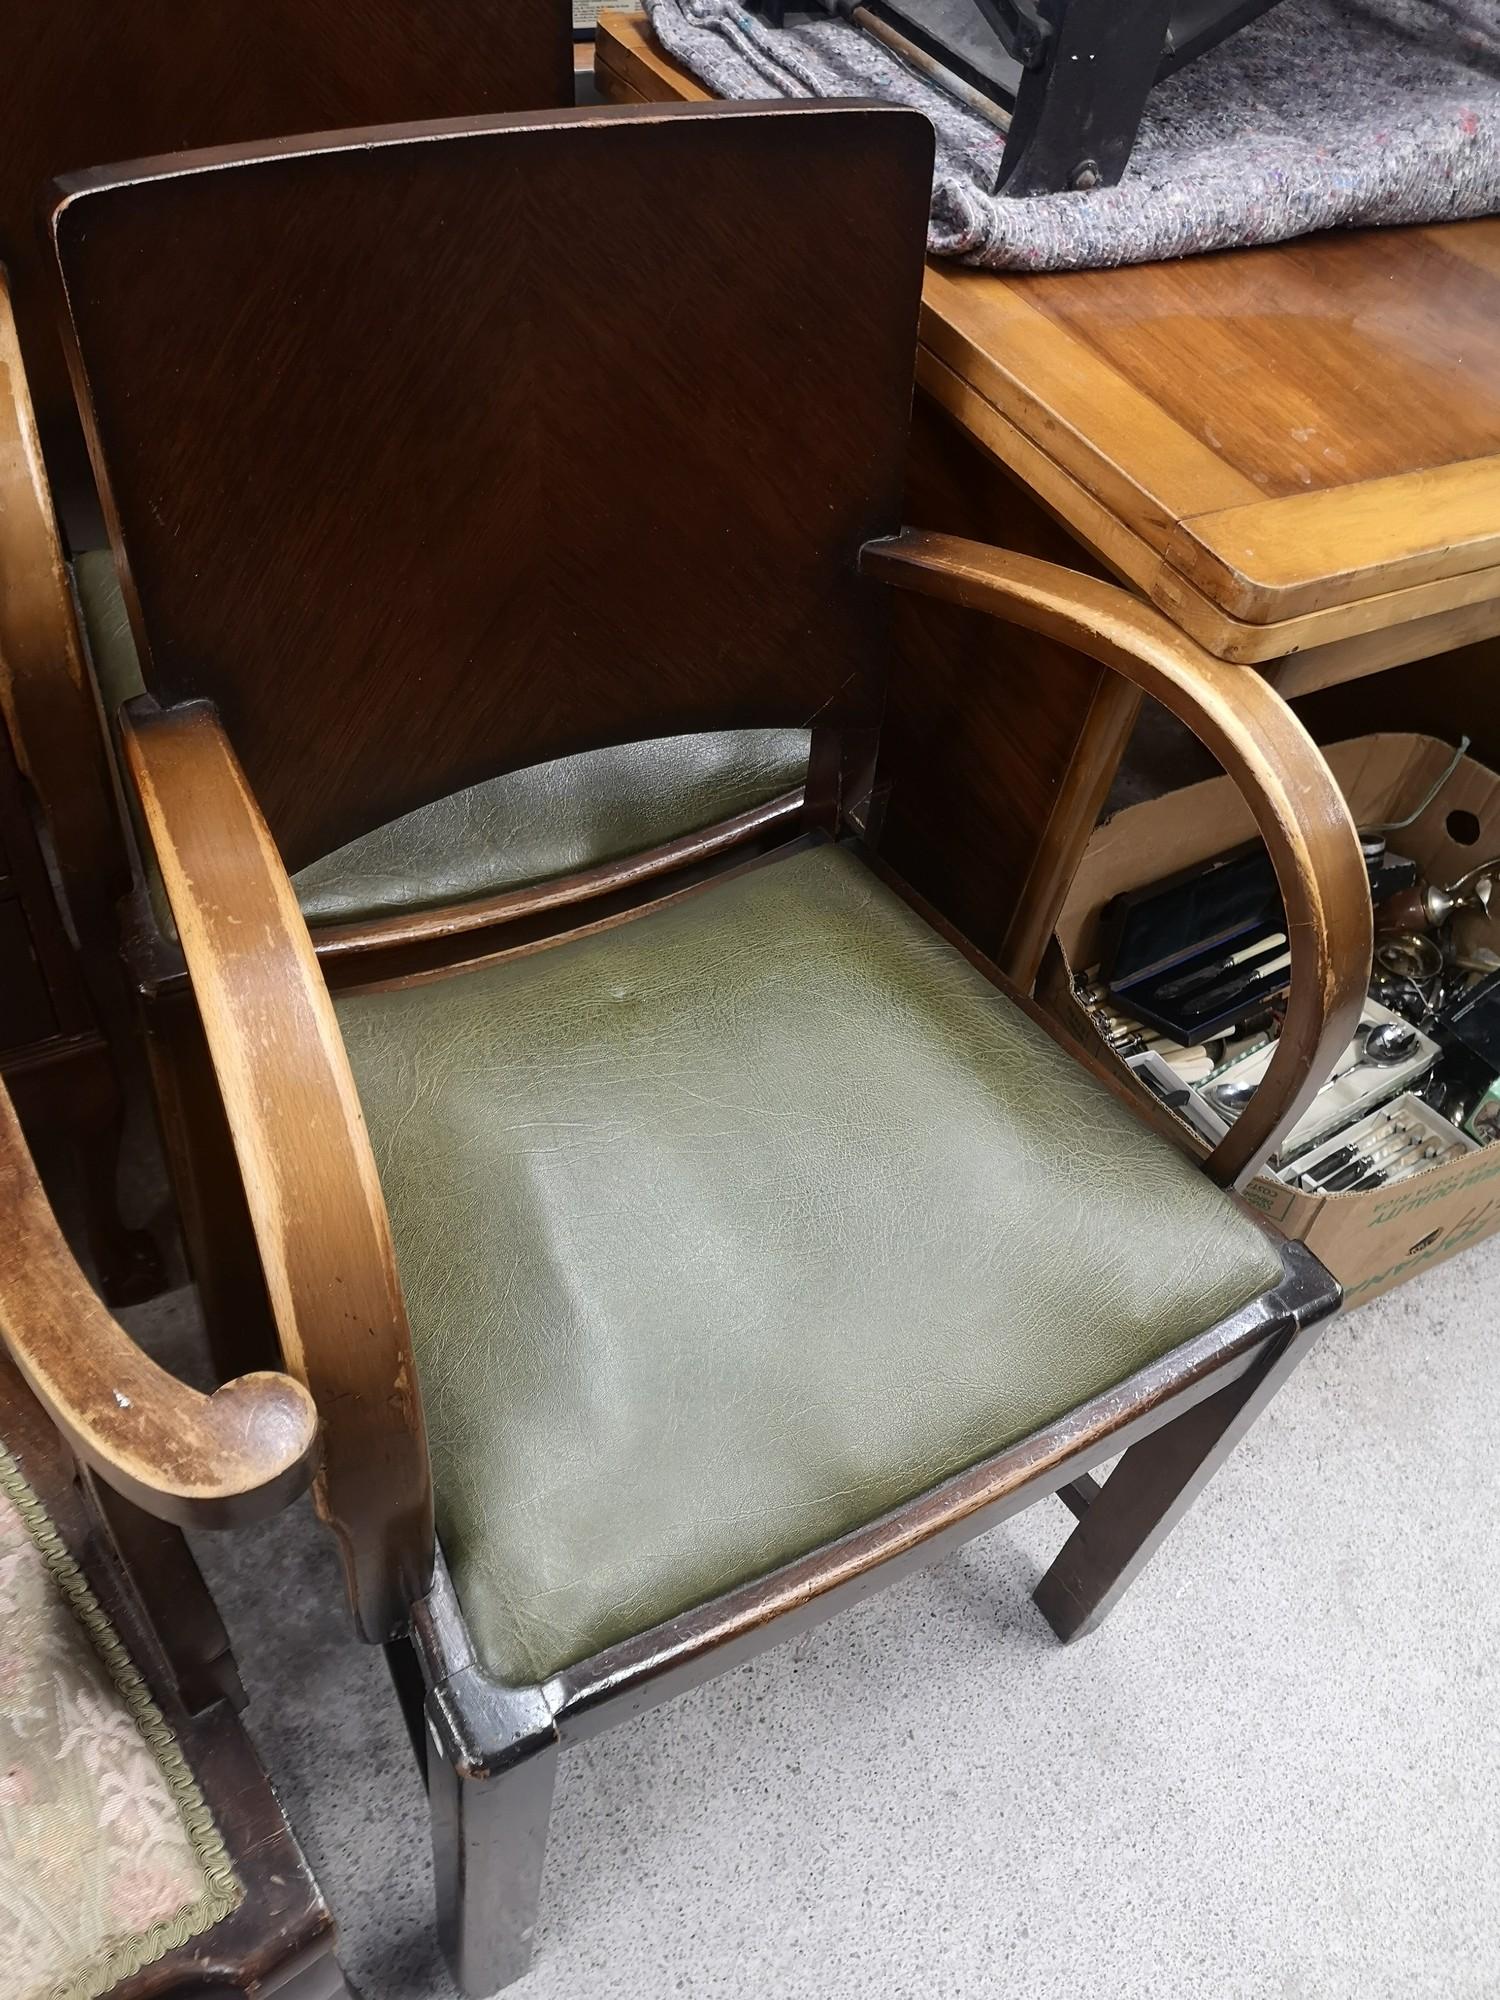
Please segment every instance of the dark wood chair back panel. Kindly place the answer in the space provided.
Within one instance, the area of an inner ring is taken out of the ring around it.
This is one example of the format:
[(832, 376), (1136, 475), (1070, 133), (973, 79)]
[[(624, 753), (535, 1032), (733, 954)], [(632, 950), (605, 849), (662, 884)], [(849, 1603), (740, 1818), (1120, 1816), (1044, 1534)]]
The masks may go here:
[(151, 690), (164, 702), (214, 700), (291, 868), (394, 815), (489, 775), (609, 742), (702, 729), (804, 721), (867, 726), (878, 714), (883, 605), (855, 570), (859, 545), (898, 526), (932, 146), (927, 122), (899, 109), (809, 106), (616, 109), (353, 134), (89, 173), (65, 182), (53, 225), (77, 349), (75, 375)]
[(572, 103), (571, 17), (564, 0), (225, 0), (19, 0), (0, 11), (0, 73), (5, 79), (5, 117), (0, 122), (0, 258), (10, 269), (25, 351), (52, 475), (65, 481), (86, 468), (45, 284), (35, 215), (41, 190), (57, 174), (107, 162), (314, 130), (558, 106)]

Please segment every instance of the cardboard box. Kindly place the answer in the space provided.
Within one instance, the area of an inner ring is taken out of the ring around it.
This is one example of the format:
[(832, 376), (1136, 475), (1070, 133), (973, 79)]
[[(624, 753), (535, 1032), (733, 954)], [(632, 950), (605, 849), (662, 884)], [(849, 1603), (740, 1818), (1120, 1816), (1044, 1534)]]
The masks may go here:
[[(1291, 1238), (1305, 1241), (1345, 1288), (1347, 1305), (1360, 1304), (1500, 1228), (1500, 1149), (1499, 1143), (1366, 1194), (1305, 1195), (1268, 1176), (1258, 1177), (1245, 1196)], [(1232, 781), (1221, 777), (1119, 812), (1096, 831), (1069, 894), (1056, 933), (1068, 969), (1094, 966), (1101, 909), (1119, 891), (1142, 887), (1257, 836), (1253, 818)], [(1500, 777), (1465, 757), (1413, 825), (1389, 837), (1391, 849), (1414, 858), (1427, 879), (1445, 884), (1500, 851)], [(1324, 753), (1359, 826), (1402, 820), (1419, 802), (1452, 757), (1452, 746), (1428, 737), (1382, 733), (1332, 745)], [(1055, 983), (1045, 998), (1077, 1033), (1092, 1027), (1065, 984)], [(1481, 928), (1500, 953), (1499, 909)]]

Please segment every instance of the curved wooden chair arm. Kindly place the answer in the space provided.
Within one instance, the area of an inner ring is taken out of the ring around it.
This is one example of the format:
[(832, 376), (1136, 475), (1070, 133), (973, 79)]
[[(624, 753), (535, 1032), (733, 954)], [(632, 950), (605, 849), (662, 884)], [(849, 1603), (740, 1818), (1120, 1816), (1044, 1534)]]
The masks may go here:
[(145, 698), (126, 705), (123, 744), (177, 928), (228, 1120), (287, 1366), (312, 1394), (323, 1426), (322, 1464), (315, 1487), (319, 1508), (339, 1539), (350, 1597), (363, 1636), (380, 1642), (404, 1627), (410, 1604), (430, 1587), (434, 1557), (431, 1487), (422, 1409), (386, 1209), (356, 1090), (329, 996), (285, 869), (213, 708), (202, 701), (163, 711)]
[(73, 1452), (114, 1489), (151, 1514), (188, 1527), (228, 1527), (264, 1518), (297, 1497), (312, 1477), (317, 1451), (318, 1415), (305, 1389), (285, 1375), (265, 1372), (245, 1376), (206, 1396), (179, 1382), (143, 1353), (102, 1304), (66, 1244), (38, 1176), (8, 1093), (0, 1083), (0, 1209), (7, 1221), (0, 1261), (0, 1338)]
[(1346, 805), (1316, 747), (1281, 698), (1255, 672), (1214, 659), (1152, 608), (1116, 587), (1054, 565), (946, 535), (907, 531), (892, 540), (866, 545), (860, 561), (865, 572), (883, 581), (995, 615), (1083, 652), (1138, 685), (1192, 730), (1239, 786), (1266, 842), (1283, 897), (1291, 959), (1291, 983), (1284, 1029), (1259, 1091), (1206, 1161), (1205, 1170), (1222, 1185), (1241, 1185), (1256, 1171), (1305, 1110), (1351, 1038), (1368, 989), (1372, 924), (1367, 873)]

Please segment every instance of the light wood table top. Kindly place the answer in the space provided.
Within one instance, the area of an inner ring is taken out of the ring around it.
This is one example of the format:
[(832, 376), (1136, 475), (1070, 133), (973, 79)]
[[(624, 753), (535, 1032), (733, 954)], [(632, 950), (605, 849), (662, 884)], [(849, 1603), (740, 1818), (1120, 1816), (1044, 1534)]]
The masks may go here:
[[(1326, 233), (1284, 245), (1097, 272), (1034, 275), (977, 271), (936, 259), (927, 267), (918, 378), (925, 391), (1108, 567), (1223, 659), (1275, 665), (1275, 683), (1290, 695), (1500, 633), (1500, 218), (1430, 227)], [(618, 101), (696, 100), (709, 93), (659, 51), (642, 16), (608, 12), (600, 18), (595, 67), (603, 94)]]

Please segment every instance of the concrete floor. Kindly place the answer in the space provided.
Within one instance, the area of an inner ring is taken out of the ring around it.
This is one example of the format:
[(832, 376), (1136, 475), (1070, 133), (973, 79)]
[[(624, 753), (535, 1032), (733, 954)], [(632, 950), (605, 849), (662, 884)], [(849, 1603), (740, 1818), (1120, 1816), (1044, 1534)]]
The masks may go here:
[[(1500, 1994), (1500, 1524), (1493, 1470), (1500, 1452), (1499, 1238), (1337, 1323), (1104, 1631), (1071, 1649), (1057, 1647), (1027, 1597), (1069, 1521), (1053, 1500), (806, 1637), (563, 1757), (537, 1957), (524, 2000), (686, 1995), (1074, 2000), (1091, 1993), (1122, 2000), (1471, 2000)], [(341, 1924), (346, 1972), (365, 2000), (446, 2000), (451, 1991), (434, 1948), (424, 1800), (381, 1659), (350, 1640), (332, 1552), (305, 1505), (265, 1530), (199, 1544), (252, 1694), (248, 1721)]]

